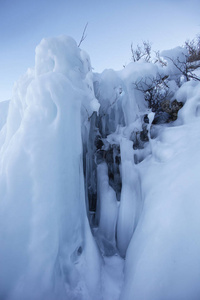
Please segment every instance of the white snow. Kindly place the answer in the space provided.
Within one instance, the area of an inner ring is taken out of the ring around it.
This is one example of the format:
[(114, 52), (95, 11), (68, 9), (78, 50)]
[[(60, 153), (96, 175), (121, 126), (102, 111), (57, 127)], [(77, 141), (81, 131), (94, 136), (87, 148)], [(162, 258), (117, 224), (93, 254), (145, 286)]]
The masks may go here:
[[(76, 42), (70, 37), (61, 36), (56, 38), (43, 39), (36, 49), (35, 67), (27, 71), (14, 86), (12, 100), (0, 103), (0, 300), (66, 300), (196, 300), (200, 299), (200, 220), (199, 216), (200, 208), (199, 188), (200, 180), (200, 82), (190, 81), (185, 83), (171, 59), (185, 60), (186, 51), (181, 47), (161, 53), (168, 66), (143, 62), (131, 63), (121, 71), (106, 70), (101, 74), (93, 74), (89, 56), (77, 46)], [(168, 82), (169, 90), (173, 95), (170, 100), (176, 99), (184, 104), (175, 122), (158, 125), (152, 125), (155, 114), (149, 109), (142, 92), (134, 88), (135, 81), (144, 84), (144, 80), (151, 82), (158, 75), (169, 76)], [(96, 217), (89, 223), (89, 189), (93, 199), (97, 198)], [(135, 139), (145, 129), (148, 133), (140, 147), (134, 147)], [(122, 183), (121, 193), (115, 189)], [(97, 136), (100, 144), (95, 146)], [(112, 172), (118, 172), (116, 179)], [(145, 114), (148, 122), (144, 122)]]
[[(193, 86), (193, 92), (186, 100), (186, 104), (180, 114), (186, 124), (170, 127), (164, 127), (160, 129), (158, 137), (153, 142), (152, 155), (142, 162), (139, 166), (140, 175), (142, 179), (142, 183), (141, 187), (143, 192), (144, 205), (138, 226), (133, 236), (127, 253), (126, 260), (124, 287), (120, 299), (172, 299), (199, 299), (200, 291), (199, 286), (200, 264), (199, 254), (200, 248), (200, 242), (199, 238), (200, 232), (199, 209), (200, 211), (199, 192), (199, 185), (200, 155), (198, 150), (200, 146), (199, 129), (200, 122), (199, 117), (195, 113), (198, 106), (198, 94), (200, 91), (200, 84), (196, 85), (196, 91)], [(183, 92), (186, 88), (191, 89), (194, 84), (191, 82), (182, 87)], [(187, 115), (186, 119), (183, 118)]]

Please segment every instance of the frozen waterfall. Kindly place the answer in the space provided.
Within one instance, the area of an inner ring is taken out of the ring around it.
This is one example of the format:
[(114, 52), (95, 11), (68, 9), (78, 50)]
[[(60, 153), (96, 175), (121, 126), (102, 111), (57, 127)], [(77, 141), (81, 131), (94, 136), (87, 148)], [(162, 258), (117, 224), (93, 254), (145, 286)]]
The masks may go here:
[[(142, 61), (130, 64), (121, 71), (106, 70), (101, 74), (93, 73), (88, 55), (80, 49), (72, 38), (63, 36), (55, 38), (43, 39), (36, 49), (35, 67), (22, 76), (14, 86), (12, 99), (0, 103), (0, 300), (7, 300), (139, 300), (198, 300), (200, 296), (199, 278), (200, 274), (200, 220), (199, 216), (200, 206), (199, 190), (200, 166), (200, 138), (199, 131), (200, 83), (192, 81), (178, 85), (171, 65), (161, 66), (157, 63), (149, 63)], [(168, 103), (180, 105), (181, 109), (176, 111), (177, 119), (173, 122), (166, 121), (166, 113), (162, 110), (151, 112), (142, 89), (149, 79), (156, 78), (158, 74), (168, 78), (168, 85), (171, 97)], [(166, 54), (171, 55), (182, 49), (177, 49)], [(141, 90), (135, 88), (134, 83), (140, 84)]]

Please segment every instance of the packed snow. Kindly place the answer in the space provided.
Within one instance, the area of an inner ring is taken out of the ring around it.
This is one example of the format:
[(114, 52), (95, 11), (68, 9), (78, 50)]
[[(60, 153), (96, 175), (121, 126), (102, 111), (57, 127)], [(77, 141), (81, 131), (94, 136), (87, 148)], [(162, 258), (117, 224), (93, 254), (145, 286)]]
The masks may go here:
[[(5, 300), (134, 300), (198, 300), (200, 296), (200, 220), (199, 216), (200, 206), (199, 188), (200, 180), (200, 81), (187, 81), (172, 62), (177, 56), (182, 62), (185, 58), (185, 49), (179, 47), (162, 53), (164, 64), (142, 61), (129, 63), (122, 71), (106, 70), (102, 74), (93, 73), (89, 56), (77, 46), (76, 42), (70, 37), (62, 37), (43, 39), (36, 49), (35, 58), (35, 67), (27, 71), (14, 86), (12, 100), (0, 102), (0, 299)], [(158, 96), (168, 95), (167, 102), (152, 102), (152, 109), (148, 105), (152, 90)], [(154, 86), (156, 79), (160, 83)]]

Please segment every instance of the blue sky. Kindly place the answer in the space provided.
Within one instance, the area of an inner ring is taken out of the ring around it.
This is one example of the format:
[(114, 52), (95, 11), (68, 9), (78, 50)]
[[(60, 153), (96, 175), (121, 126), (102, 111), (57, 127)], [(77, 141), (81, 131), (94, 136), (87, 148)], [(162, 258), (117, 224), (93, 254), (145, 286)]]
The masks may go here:
[(25, 72), (27, 68), (34, 66), (34, 54), (35, 48), (42, 38), (64, 34), (72, 36), (78, 43), (84, 27), (88, 21), (87, 36), (86, 40), (82, 44), (82, 48), (89, 53), (94, 71), (99, 72), (106, 68), (122, 69), (123, 65), (129, 63), (131, 57), (130, 46), (132, 42), (136, 45), (144, 40), (149, 40), (152, 44), (153, 49), (160, 50), (171, 48), (183, 44), (186, 39), (195, 37), (196, 33), (200, 33), (200, 20), (199, 16), (200, 8), (200, 0), (139, 0), (135, 1), (127, 0), (106, 0), (69, 0), (0, 0), (0, 101), (11, 97), (13, 83)]

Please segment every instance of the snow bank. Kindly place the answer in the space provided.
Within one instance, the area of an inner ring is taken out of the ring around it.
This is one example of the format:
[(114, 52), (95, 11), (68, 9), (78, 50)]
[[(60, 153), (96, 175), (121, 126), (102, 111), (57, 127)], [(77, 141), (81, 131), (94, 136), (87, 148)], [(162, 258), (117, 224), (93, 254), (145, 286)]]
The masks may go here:
[[(180, 111), (180, 117), (183, 125), (168, 127), (161, 127), (159, 133), (158, 137), (152, 140), (152, 156), (150, 156), (139, 165), (140, 175), (142, 179), (141, 186), (143, 192), (144, 204), (142, 214), (129, 246), (126, 257), (125, 274), (125, 278), (123, 290), (120, 299), (122, 300), (137, 299), (146, 300), (167, 299), (174, 300), (199, 299), (200, 293), (199, 283), (200, 267), (200, 260), (199, 256), (200, 246), (199, 235), (200, 237), (200, 227), (199, 212), (200, 208), (199, 193), (199, 183), (200, 155), (198, 150), (200, 146), (199, 131), (200, 121), (198, 112), (200, 84), (190, 82), (183, 85), (178, 94), (179, 100), (184, 96), (186, 103), (182, 111)], [(180, 124), (179, 119), (176, 124)]]

